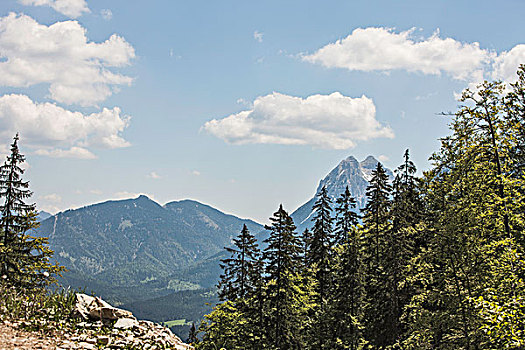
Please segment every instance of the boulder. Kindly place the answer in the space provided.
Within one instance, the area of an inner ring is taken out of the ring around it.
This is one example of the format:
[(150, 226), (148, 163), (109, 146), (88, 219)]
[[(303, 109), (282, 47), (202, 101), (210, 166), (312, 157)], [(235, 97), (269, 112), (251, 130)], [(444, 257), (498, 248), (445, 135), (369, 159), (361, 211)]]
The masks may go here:
[(112, 306), (100, 298), (91, 296), (85, 294), (77, 293), (75, 298), (77, 299), (74, 311), (74, 316), (80, 317), (86, 320), (90, 319), (93, 320), (116, 320), (120, 318), (126, 318), (135, 319), (131, 312), (122, 309), (116, 308)]

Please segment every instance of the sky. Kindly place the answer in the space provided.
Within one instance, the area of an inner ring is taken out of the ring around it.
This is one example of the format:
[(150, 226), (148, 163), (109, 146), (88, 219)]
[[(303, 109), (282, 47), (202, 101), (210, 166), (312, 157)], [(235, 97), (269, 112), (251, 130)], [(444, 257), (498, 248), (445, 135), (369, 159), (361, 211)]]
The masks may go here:
[(482, 1), (391, 1), (256, 1), (2, 0), (0, 4), (0, 154), (4, 160), (14, 135), (20, 132), (20, 147), (27, 160), (25, 178), (29, 180), (38, 208), (53, 213), (111, 199), (131, 198), (143, 193), (161, 204), (174, 200), (194, 199), (228, 213), (265, 223), (281, 202), (290, 213), (313, 196), (320, 179), (350, 154), (361, 160), (372, 154), (390, 168), (398, 166), (407, 147), (420, 171), (430, 168), (429, 156), (439, 148), (439, 138), (447, 135), (450, 118), (439, 113), (457, 111), (461, 91), (486, 79), (512, 82), (519, 63), (525, 63), (525, 4), (522, 0)]

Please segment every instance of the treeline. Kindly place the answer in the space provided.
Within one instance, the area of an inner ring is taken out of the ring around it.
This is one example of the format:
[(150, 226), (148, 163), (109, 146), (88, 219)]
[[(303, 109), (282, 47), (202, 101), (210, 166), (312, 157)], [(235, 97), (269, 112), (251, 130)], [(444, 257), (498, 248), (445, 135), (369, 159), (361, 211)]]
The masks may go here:
[(419, 179), (407, 150), (391, 184), (381, 164), (377, 165), (367, 190), (368, 205), (359, 213), (348, 187), (333, 204), (324, 187), (317, 195), (313, 228), (299, 234), (291, 218), (281, 206), (272, 216), (263, 250), (245, 226), (235, 241), (228, 259), (223, 260), (219, 294), (221, 302), (201, 325), (202, 341), (192, 338), (199, 349), (525, 349), (525, 231), (525, 65), (518, 70), (518, 82), (505, 86), (499, 82), (485, 82), (475, 91), (465, 90), (461, 100), (463, 104), (452, 117), (450, 125), (451, 135), (441, 139), (441, 148), (431, 157), (432, 168)]

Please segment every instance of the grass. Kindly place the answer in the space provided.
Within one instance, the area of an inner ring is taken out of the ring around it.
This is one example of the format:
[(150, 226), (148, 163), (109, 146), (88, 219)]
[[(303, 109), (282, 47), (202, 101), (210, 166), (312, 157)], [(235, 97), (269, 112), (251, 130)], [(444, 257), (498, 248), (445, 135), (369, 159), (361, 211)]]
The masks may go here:
[(17, 320), (21, 322), (21, 326), (29, 330), (38, 330), (42, 331), (61, 330), (68, 328), (74, 328), (76, 323), (70, 316), (76, 302), (75, 293), (69, 290), (62, 289), (51, 291), (45, 289), (19, 290), (0, 282), (0, 321), (8, 321)]
[(170, 328), (174, 326), (183, 326), (187, 324), (186, 321), (186, 319), (177, 319), (179, 320), (174, 320), (163, 322), (163, 323), (166, 327)]

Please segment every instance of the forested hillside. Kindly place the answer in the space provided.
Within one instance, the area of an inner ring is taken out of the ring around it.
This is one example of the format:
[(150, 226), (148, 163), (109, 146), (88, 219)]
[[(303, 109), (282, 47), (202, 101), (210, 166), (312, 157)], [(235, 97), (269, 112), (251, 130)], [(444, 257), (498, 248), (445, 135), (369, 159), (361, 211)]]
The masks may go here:
[(272, 215), (264, 248), (260, 248), (251, 232), (245, 227), (224, 259), (219, 294), (221, 302), (200, 327), (203, 337), (197, 349), (523, 349), (525, 345), (525, 236), (525, 65), (518, 70), (519, 82), (506, 87), (500, 82), (485, 82), (475, 91), (466, 90), (461, 97), (462, 106), (450, 117), (450, 135), (441, 139), (441, 147), (431, 156), (432, 168), (418, 178), (408, 150), (403, 155), (392, 182), (381, 164), (375, 166), (366, 191), (367, 205), (359, 212), (354, 194), (347, 189), (334, 202), (325, 185), (318, 192), (313, 206), (312, 229), (298, 232), (292, 219), (282, 206)]

